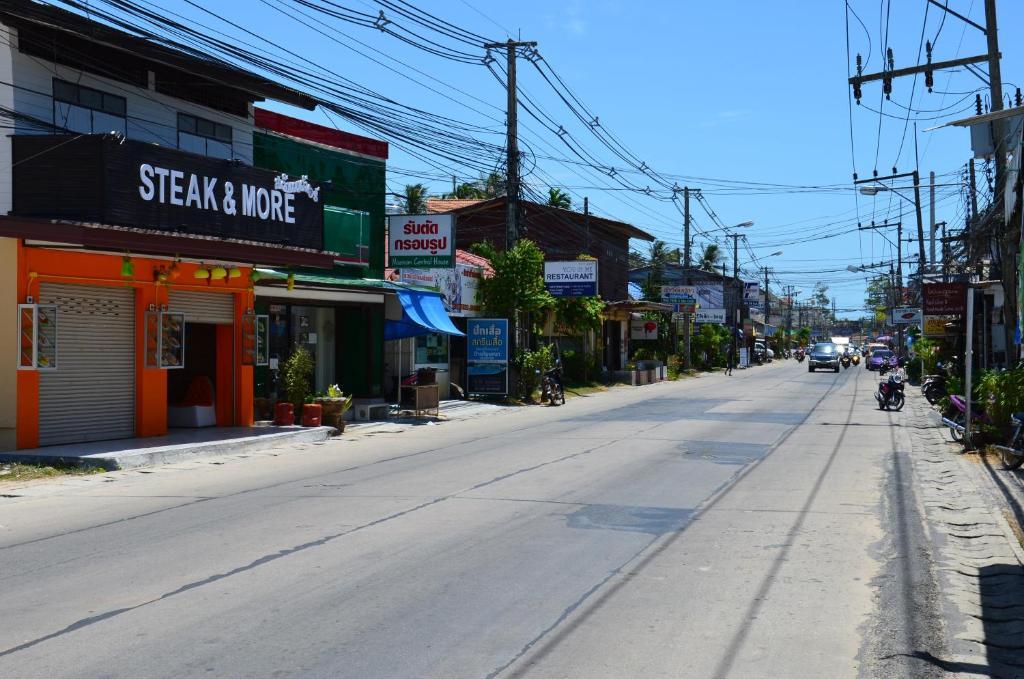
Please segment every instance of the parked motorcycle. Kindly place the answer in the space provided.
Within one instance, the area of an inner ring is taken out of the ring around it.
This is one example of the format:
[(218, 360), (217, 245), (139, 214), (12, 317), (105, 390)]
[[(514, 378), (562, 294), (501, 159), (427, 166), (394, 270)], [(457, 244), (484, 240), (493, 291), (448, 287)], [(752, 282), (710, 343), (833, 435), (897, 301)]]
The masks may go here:
[(900, 366), (899, 360), (894, 354), (881, 362), (878, 370), (880, 375), (883, 376), (887, 373), (897, 370)]
[(905, 402), (903, 375), (898, 371), (892, 371), (887, 378), (880, 381), (878, 389), (874, 394), (880, 410), (901, 410)]
[(953, 362), (937, 363), (938, 374), (926, 375), (921, 386), (922, 392), (930, 404), (934, 404), (941, 400), (947, 393), (947, 380), (951, 373), (953, 366)]
[(541, 384), (541, 395), (540, 399), (542, 403), (546, 402), (553, 406), (564, 404), (565, 400), (564, 390), (562, 381), (561, 366), (560, 362), (556, 362), (555, 367), (543, 373)]
[[(959, 442), (963, 441), (966, 428), (966, 401), (964, 397), (957, 394), (949, 395), (950, 405), (946, 414), (942, 419), (943, 424), (950, 428), (950, 432), (954, 441)], [(983, 405), (977, 402), (972, 402), (972, 411), (971, 415), (972, 425), (972, 431), (974, 431), (973, 427), (980, 423), (985, 424), (991, 423), (989, 416), (985, 413)]]
[(1007, 445), (997, 445), (993, 447), (999, 451), (1002, 463), (1005, 469), (1011, 470), (1020, 468), (1024, 463), (1024, 412), (1017, 412), (1010, 417), (1014, 428)]
[(844, 369), (848, 369), (851, 364), (851, 358), (848, 354), (844, 354), (839, 361)]

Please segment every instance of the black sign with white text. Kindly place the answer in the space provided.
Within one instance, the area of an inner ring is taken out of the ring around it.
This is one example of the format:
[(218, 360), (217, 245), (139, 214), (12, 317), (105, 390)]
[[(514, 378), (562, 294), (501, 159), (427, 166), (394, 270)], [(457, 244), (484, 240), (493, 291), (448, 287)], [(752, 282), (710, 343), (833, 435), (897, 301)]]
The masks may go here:
[(303, 178), (285, 176), (269, 171), (136, 141), (120, 141), (105, 135), (93, 135), (70, 142), (68, 136), (20, 136), (15, 138), (15, 213), (24, 216), (60, 218), (311, 248), (323, 250), (323, 212), (318, 189)]

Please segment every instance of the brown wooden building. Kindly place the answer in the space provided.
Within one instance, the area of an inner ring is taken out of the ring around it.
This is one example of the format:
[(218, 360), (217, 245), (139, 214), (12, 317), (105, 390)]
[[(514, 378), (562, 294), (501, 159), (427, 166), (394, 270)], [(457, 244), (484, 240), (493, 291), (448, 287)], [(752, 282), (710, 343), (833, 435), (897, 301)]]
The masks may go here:
[[(588, 254), (598, 259), (599, 293), (604, 300), (619, 301), (627, 299), (629, 239), (633, 238), (653, 242), (654, 236), (627, 223), (528, 201), (521, 201), (520, 236), (534, 241), (549, 260), (574, 260), (581, 254)], [(428, 213), (450, 213), (456, 215), (455, 239), (457, 248), (468, 249), (472, 244), (486, 240), (500, 249), (506, 248), (506, 220), (507, 208), (505, 196), (491, 199), (428, 199)]]

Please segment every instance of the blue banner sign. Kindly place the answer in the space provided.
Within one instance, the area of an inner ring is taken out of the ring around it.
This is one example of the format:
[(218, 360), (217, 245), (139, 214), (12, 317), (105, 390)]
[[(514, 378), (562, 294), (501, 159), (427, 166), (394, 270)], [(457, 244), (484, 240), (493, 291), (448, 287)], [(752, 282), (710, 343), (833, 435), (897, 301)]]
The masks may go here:
[(507, 362), (509, 349), (509, 328), (507, 319), (488, 319), (468, 318), (467, 323), (467, 362), (471, 363), (480, 362)]

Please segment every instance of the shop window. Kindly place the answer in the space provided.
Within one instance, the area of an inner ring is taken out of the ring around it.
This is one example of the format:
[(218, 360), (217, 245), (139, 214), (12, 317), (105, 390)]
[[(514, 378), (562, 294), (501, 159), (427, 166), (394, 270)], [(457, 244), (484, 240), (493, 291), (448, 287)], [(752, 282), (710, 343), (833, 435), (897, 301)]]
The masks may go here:
[(84, 134), (98, 134), (116, 132), (126, 135), (126, 98), (58, 79), (53, 79), (53, 97), (54, 125), (67, 130)]
[(178, 147), (182, 150), (210, 157), (220, 158), (229, 160), (233, 158), (233, 132), (230, 126), (188, 114), (178, 113)]
[(447, 364), (449, 361), (449, 340), (448, 335), (437, 333), (418, 336), (415, 339), (415, 363), (418, 365)]

